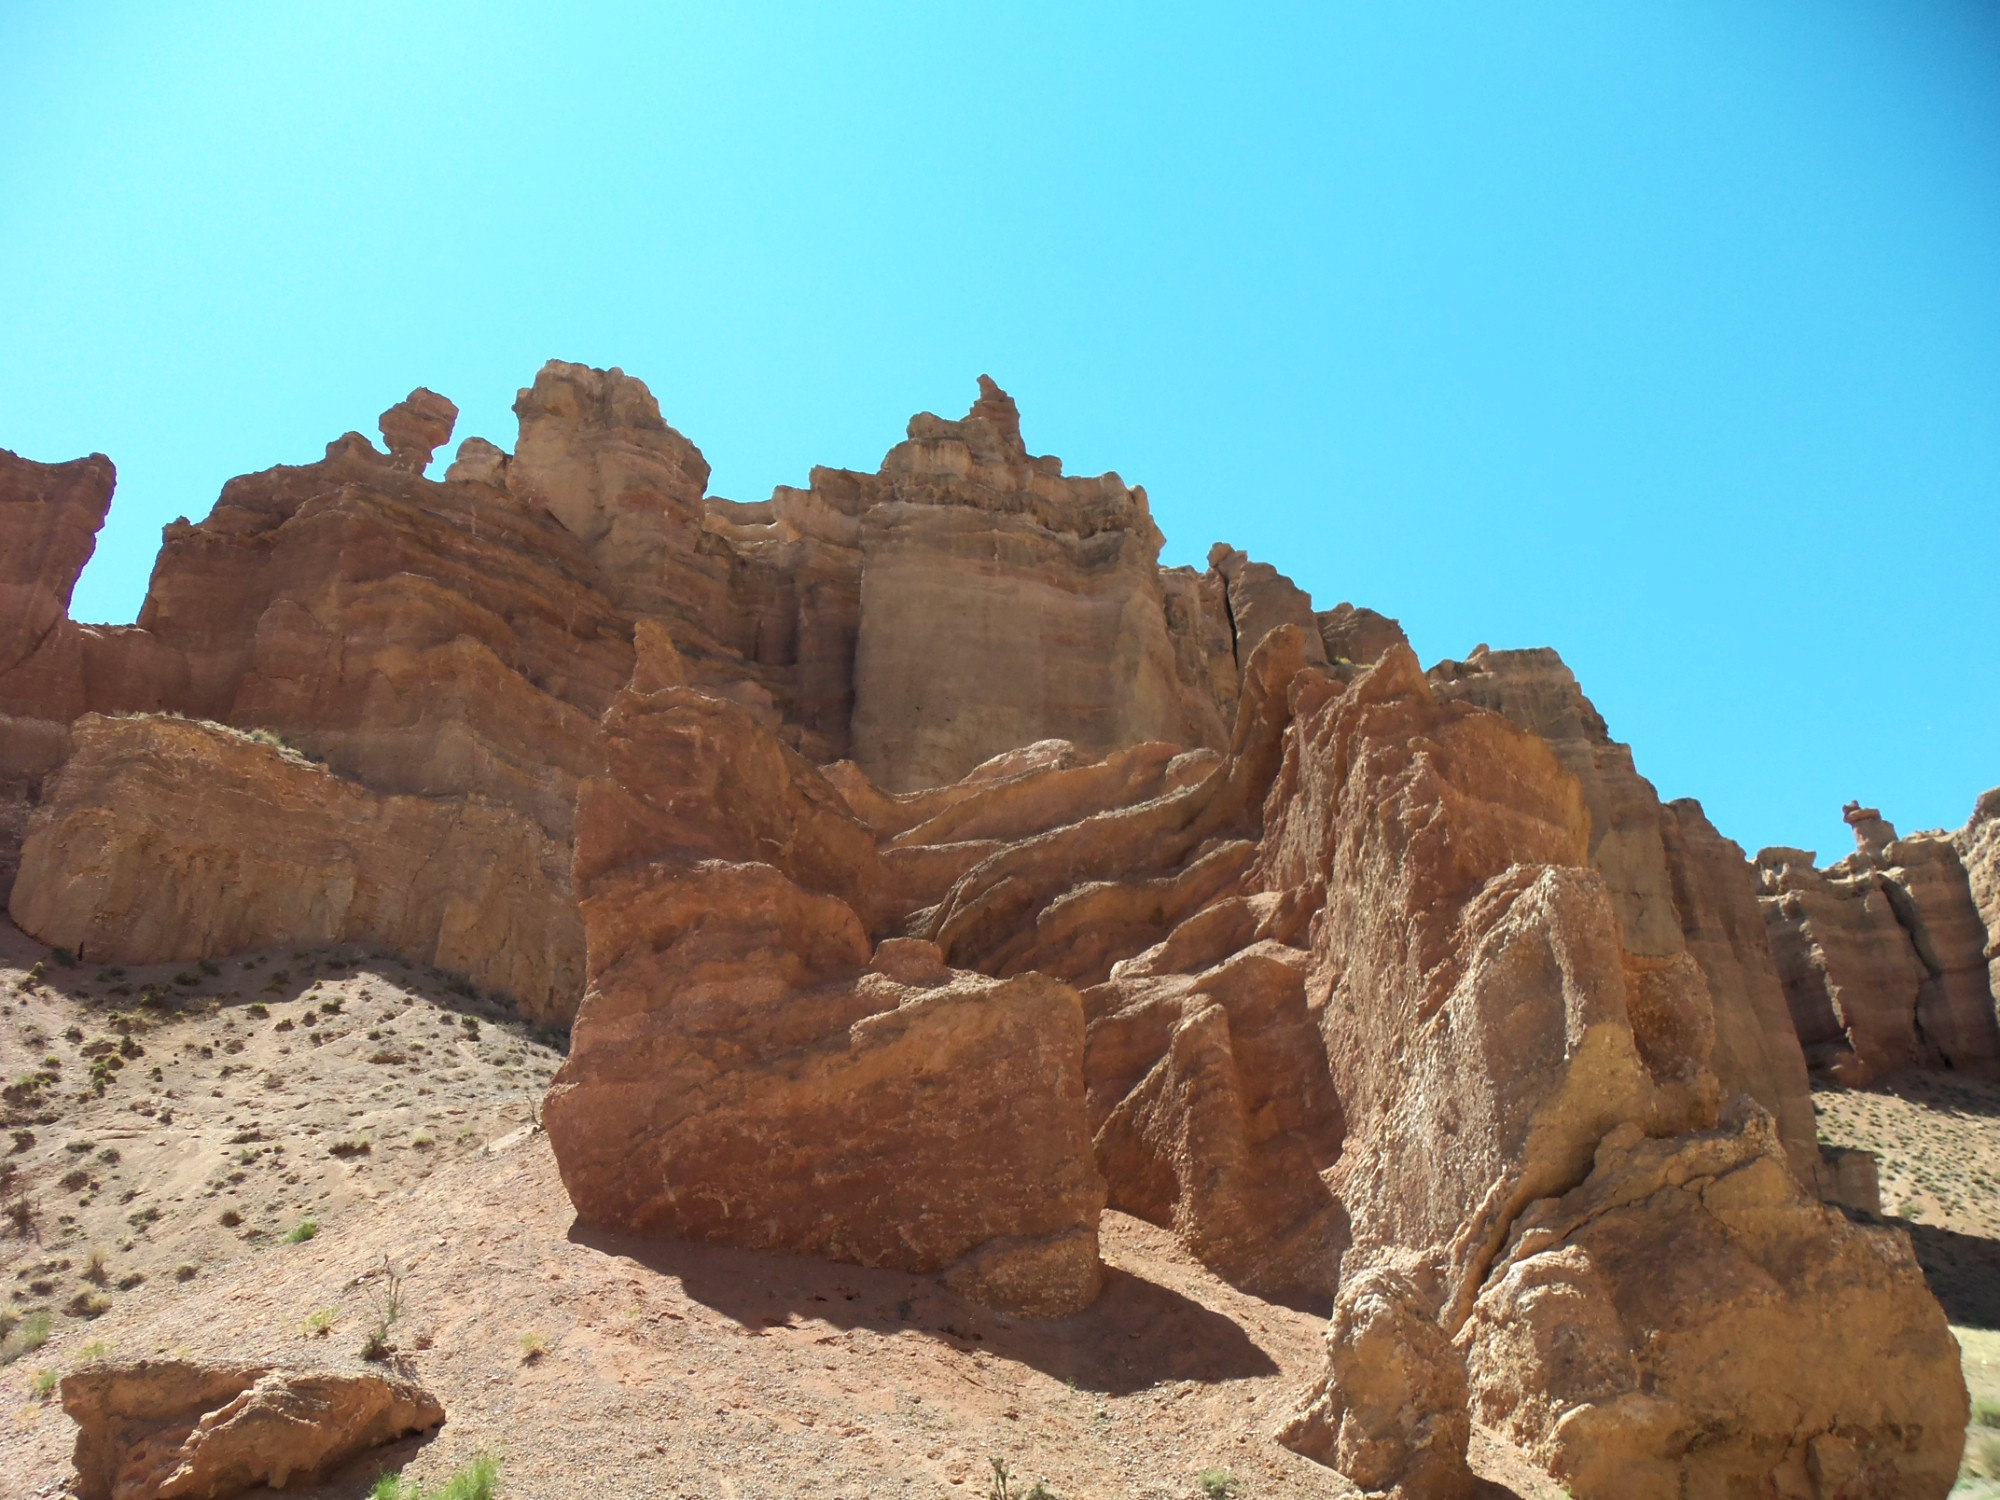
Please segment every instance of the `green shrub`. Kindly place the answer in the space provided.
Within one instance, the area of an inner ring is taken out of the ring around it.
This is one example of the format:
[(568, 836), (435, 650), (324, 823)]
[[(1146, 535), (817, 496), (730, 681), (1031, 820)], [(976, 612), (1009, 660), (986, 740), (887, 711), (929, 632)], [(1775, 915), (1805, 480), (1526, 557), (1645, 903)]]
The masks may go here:
[(484, 1452), (452, 1474), (440, 1488), (424, 1489), (415, 1482), (394, 1474), (384, 1474), (369, 1493), (369, 1500), (493, 1500), (502, 1464), (496, 1455)]
[(319, 1231), (319, 1225), (316, 1219), (309, 1216), (303, 1218), (287, 1233), (286, 1238), (289, 1243), (302, 1243), (315, 1237)]

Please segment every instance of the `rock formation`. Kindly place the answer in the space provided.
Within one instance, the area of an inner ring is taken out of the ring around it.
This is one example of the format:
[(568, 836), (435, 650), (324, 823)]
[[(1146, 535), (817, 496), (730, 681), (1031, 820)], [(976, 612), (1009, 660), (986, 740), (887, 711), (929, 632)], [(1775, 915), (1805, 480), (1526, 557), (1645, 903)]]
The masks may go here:
[(24, 927), (94, 963), (137, 963), (194, 959), (276, 945), (364, 942), (470, 976), (477, 984), (515, 996), (532, 1015), (554, 1015), (579, 986), (584, 950), (562, 852), (523, 814), (479, 796), (442, 800), (379, 794), (321, 767), (266, 737), (170, 716), (85, 717), (72, 726), (75, 749), (53, 781), (24, 848), (13, 914)]
[(1993, 817), (1951, 842), (1855, 818), (1863, 849), (1833, 872), (1767, 850), (1756, 872), (1690, 801), (1663, 805), (1553, 652), (1486, 651), (1423, 672), (1394, 620), (1347, 603), (1325, 612), (1277, 570), (1219, 544), (1205, 573), (1163, 568), (1144, 490), (1028, 454), (1013, 403), (987, 379), (964, 419), (918, 415), (876, 474), (825, 469), (755, 505), (707, 497), (708, 464), (633, 377), (552, 362), (521, 395), (516, 451), (468, 438), (441, 481), (424, 477), (454, 412), (424, 390), (383, 414), (387, 455), (350, 433), (318, 463), (233, 480), (206, 521), (170, 527), (138, 627), (93, 634), (61, 609), (109, 487), (106, 465), (0, 467), (22, 553), (13, 636), (35, 666), (0, 678), (25, 839), (11, 910), (29, 931), (100, 958), (203, 957), (254, 943), (359, 937), (468, 974), (575, 1028), (544, 1119), (582, 1223), (934, 1273), (976, 1300), (1036, 1316), (1071, 1314), (1098, 1292), (1097, 1218), (1106, 1203), (1167, 1227), (1208, 1267), (1258, 1293), (1332, 1311), (1326, 1367), (1281, 1436), (1373, 1491), (1444, 1497), (1470, 1488), (1465, 1447), (1473, 1418), (1508, 1433), (1579, 1495), (1943, 1493), (1966, 1415), (1954, 1345), (1903, 1239), (1821, 1205), (1866, 1199), (1865, 1170), (1817, 1150), (1805, 1060), (1849, 1068), (1989, 1056)]
[(1979, 811), (1960, 835), (1920, 833), (1901, 839), (1878, 811), (1853, 803), (1845, 811), (1858, 843), (1854, 853), (1821, 871), (1808, 851), (1768, 848), (1757, 857), (1768, 936), (1798, 1035), (1813, 1067), (1844, 1083), (1858, 1087), (1903, 1068), (1918, 1066), (1985, 1067), (2000, 1059), (2000, 1025), (1991, 973), (1996, 913), (1991, 895), (1991, 842)]
[(1952, 836), (1952, 843), (1967, 874), (1969, 892), (1986, 932), (1985, 952), (1988, 963), (1989, 989), (2000, 1001), (2000, 787), (1981, 795), (1966, 826)]
[(446, 1415), (432, 1395), (409, 1381), (370, 1371), (302, 1371), (262, 1365), (210, 1365), (172, 1358), (122, 1363), (92, 1362), (61, 1380), (62, 1408), (79, 1425), (75, 1455), (80, 1500), (219, 1500), (261, 1486), (277, 1489), (315, 1479), (370, 1448), (437, 1427)]

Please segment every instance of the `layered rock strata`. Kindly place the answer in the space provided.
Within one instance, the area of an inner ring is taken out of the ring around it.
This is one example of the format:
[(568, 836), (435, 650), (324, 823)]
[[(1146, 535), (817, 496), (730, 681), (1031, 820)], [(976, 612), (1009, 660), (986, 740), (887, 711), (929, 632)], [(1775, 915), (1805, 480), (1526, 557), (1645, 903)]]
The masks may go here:
[(531, 1016), (556, 1016), (580, 986), (584, 942), (568, 889), (567, 853), (520, 812), (480, 796), (443, 800), (375, 793), (264, 736), (170, 716), (87, 717), (73, 725), (74, 751), (54, 778), (26, 840), (13, 911), (21, 926), (93, 963), (153, 963), (285, 945), (361, 942), (469, 976), (475, 983), (516, 997)]
[[(1326, 612), (1275, 570), (1219, 546), (1206, 573), (1162, 568), (1144, 491), (1027, 454), (1013, 404), (989, 381), (963, 420), (920, 415), (875, 475), (826, 469), (754, 506), (706, 496), (707, 464), (632, 377), (552, 362), (521, 396), (515, 453), (470, 438), (441, 481), (424, 477), (450, 404), (424, 391), (383, 415), (386, 455), (350, 433), (319, 463), (235, 480), (206, 522), (171, 527), (139, 627), (62, 656), (81, 628), (48, 614), (77, 548), (51, 541), (17, 592), (55, 652), (1, 707), (48, 729), (20, 803), (39, 798), (12, 907), (31, 931), (105, 957), (361, 934), (510, 989), (576, 1026), (544, 1118), (583, 1223), (930, 1272), (996, 1307), (1062, 1316), (1097, 1293), (1096, 1219), (1106, 1202), (1169, 1227), (1201, 1260), (1246, 1288), (1332, 1310), (1326, 1368), (1282, 1436), (1373, 1491), (1444, 1497), (1470, 1489), (1464, 1449), (1473, 1417), (1508, 1432), (1579, 1495), (1943, 1493), (1966, 1416), (1954, 1345), (1902, 1239), (1824, 1208), (1808, 1188), (1852, 1202), (1862, 1174), (1817, 1152), (1795, 1018), (1821, 958), (1767, 950), (1774, 893), (1690, 802), (1662, 805), (1553, 653), (1481, 651), (1423, 673), (1394, 620), (1347, 604)], [(1968, 925), (1994, 884), (1984, 834), (1920, 847), (1862, 819), (1860, 865), (1824, 876), (1878, 902), (1910, 950), (1881, 1033), (1977, 1054)], [(47, 476), (27, 533), (73, 533), (109, 475)], [(1859, 1055), (1845, 988), (1819, 1046)], [(1846, 912), (1824, 891), (1807, 935), (1822, 956)], [(131, 716), (164, 708), (236, 728)], [(1856, 1379), (1886, 1347), (1891, 1380)], [(1751, 1328), (1755, 1359), (1722, 1357)]]
[(1849, 1086), (1861, 1086), (1910, 1066), (1988, 1069), (2000, 1060), (2000, 1026), (1990, 968), (1995, 947), (1989, 836), (1978, 812), (1960, 835), (1920, 833), (1901, 838), (1876, 810), (1850, 804), (1846, 814), (1858, 842), (1855, 852), (1824, 870), (1815, 867), (1812, 853), (1788, 848), (1767, 848), (1757, 855), (1765, 922), (1795, 1027), (1812, 1067)]
[(1635, 767), (1629, 747), (1611, 739), (1604, 721), (1554, 650), (1492, 651), (1483, 647), (1465, 662), (1442, 662), (1429, 673), (1439, 695), (1493, 709), (1543, 739), (1580, 787), (1588, 810), (1588, 863), (1601, 874), (1618, 919), (1629, 979), (1638, 994), (1670, 994), (1696, 979), (1709, 993), (1703, 1011), (1715, 1030), (1709, 1062), (1726, 1097), (1747, 1092), (1773, 1115), (1796, 1173), (1809, 1187), (1819, 1180), (1819, 1158), (1805, 1063), (1771, 956), (1756, 901), (1756, 878), (1741, 849), (1718, 834), (1692, 798), (1665, 805)]
[(580, 800), (576, 872), (590, 948), (589, 990), (544, 1115), (566, 1185), (584, 1223), (630, 1232), (816, 1253), (864, 1264), (938, 1273), (968, 1295), (1004, 1308), (1057, 1317), (1086, 1307), (1100, 1286), (1096, 1223), (1105, 1198), (1084, 1125), (1082, 1001), (1068, 984), (1037, 974), (999, 980), (947, 967), (935, 946), (909, 938), (870, 943), (882, 893), (875, 839), (819, 773), (740, 706), (671, 681), (680, 673), (642, 654), (640, 675), (605, 717), (608, 775), (586, 783)]

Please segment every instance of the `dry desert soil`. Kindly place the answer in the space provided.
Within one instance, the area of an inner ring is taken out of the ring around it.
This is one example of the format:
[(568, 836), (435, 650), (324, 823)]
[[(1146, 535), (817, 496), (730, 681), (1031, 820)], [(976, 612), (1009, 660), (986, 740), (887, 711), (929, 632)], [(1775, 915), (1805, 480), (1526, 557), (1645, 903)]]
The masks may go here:
[[(394, 1271), (406, 1309), (390, 1330), (394, 1363), (437, 1393), (450, 1415), (436, 1435), (380, 1450), (292, 1500), (360, 1500), (385, 1471), (434, 1484), (478, 1452), (500, 1453), (506, 1500), (811, 1496), (815, 1500), (990, 1495), (994, 1459), (1065, 1500), (1194, 1500), (1221, 1492), (1252, 1500), (1350, 1493), (1337, 1475), (1276, 1445), (1270, 1434), (1318, 1364), (1325, 1316), (1249, 1297), (1212, 1277), (1157, 1228), (1115, 1213), (1103, 1221), (1107, 1292), (1087, 1314), (1053, 1323), (1000, 1316), (950, 1295), (929, 1279), (778, 1255), (622, 1240), (577, 1226), (535, 1115), (561, 1045), (457, 980), (352, 947), (256, 953), (217, 964), (118, 968), (64, 963), (11, 927), (0, 924), (0, 1077), (6, 1080), (0, 1227), (0, 1500), (66, 1494), (75, 1426), (37, 1387), (91, 1357), (167, 1354), (353, 1366)], [(1883, 1153), (1884, 1199), (1906, 1222), (1965, 1345), (1968, 1376), (2000, 1422), (2000, 1085), (1908, 1076), (1875, 1091), (1818, 1094), (1825, 1137)], [(1474, 1456), (1492, 1497), (1561, 1495), (1503, 1444), (1479, 1433)], [(1986, 1493), (1982, 1453), (2000, 1475), (2000, 1428), (1974, 1425), (1964, 1492)]]

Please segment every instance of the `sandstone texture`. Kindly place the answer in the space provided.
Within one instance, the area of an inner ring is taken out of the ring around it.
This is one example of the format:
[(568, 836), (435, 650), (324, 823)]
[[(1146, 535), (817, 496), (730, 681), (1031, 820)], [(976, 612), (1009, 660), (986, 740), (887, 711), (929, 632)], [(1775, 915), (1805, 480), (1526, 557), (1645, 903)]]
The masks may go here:
[(1903, 1069), (1922, 1066), (1983, 1070), (2000, 1060), (2000, 1028), (1991, 971), (1999, 911), (1994, 910), (1990, 818), (1978, 812), (1957, 835), (1920, 833), (1901, 838), (1876, 810), (1849, 804), (1846, 818), (1856, 835), (1856, 852), (1821, 870), (1808, 851), (1766, 848), (1757, 857), (1765, 922), (1795, 1027), (1812, 1066), (1843, 1083), (1860, 1086)]
[(1962, 834), (1905, 837), (1856, 807), (1857, 853), (1825, 872), (1798, 850), (1744, 857), (1689, 800), (1663, 804), (1553, 651), (1477, 651), (1424, 671), (1394, 619), (1346, 602), (1326, 611), (1276, 569), (1218, 543), (1204, 572), (1165, 568), (1144, 490), (1028, 453), (1015, 404), (987, 378), (963, 419), (919, 414), (876, 473), (827, 469), (749, 505), (707, 495), (708, 463), (632, 376), (552, 361), (520, 395), (515, 451), (467, 438), (441, 479), (427, 477), (456, 409), (424, 389), (382, 414), (386, 452), (348, 433), (320, 461), (232, 480), (205, 521), (170, 525), (138, 625), (109, 633), (69, 622), (64, 604), (109, 496), (109, 464), (0, 466), (0, 520), (19, 544), (0, 639), (17, 642), (0, 686), (19, 867), (9, 907), (26, 931), (96, 962), (192, 961), (268, 944), (365, 943), (459, 974), (571, 1034), (542, 1115), (579, 1236), (626, 1235), (921, 1275), (1007, 1316), (1081, 1318), (1109, 1286), (1099, 1231), (1107, 1208), (1147, 1222), (1236, 1289), (1330, 1317), (1323, 1365), (1276, 1436), (1374, 1494), (1469, 1495), (1476, 1433), (1499, 1433), (1577, 1496), (1943, 1494), (1967, 1413), (1953, 1339), (1901, 1232), (1876, 1225), (1872, 1162), (1819, 1147), (1807, 1066), (1859, 1081), (1918, 1063), (1975, 1069), (2000, 1059), (1991, 987), (1999, 811), (1987, 805)]
[(568, 878), (564, 853), (521, 813), (479, 797), (439, 800), (375, 793), (272, 742), (220, 726), (162, 716), (87, 716), (73, 726), (75, 749), (48, 790), (25, 846), (14, 910), (19, 921), (89, 962), (119, 964), (187, 960), (269, 946), (357, 942), (409, 955), (512, 996), (533, 1016), (552, 1016), (578, 987), (583, 959), (582, 933), (566, 894)]
[(62, 1379), (62, 1408), (78, 1425), (75, 1454), (79, 1500), (220, 1500), (263, 1485), (275, 1490), (314, 1480), (360, 1452), (443, 1423), (445, 1411), (427, 1391), (408, 1381), (372, 1371), (317, 1371), (159, 1359), (86, 1365)]

